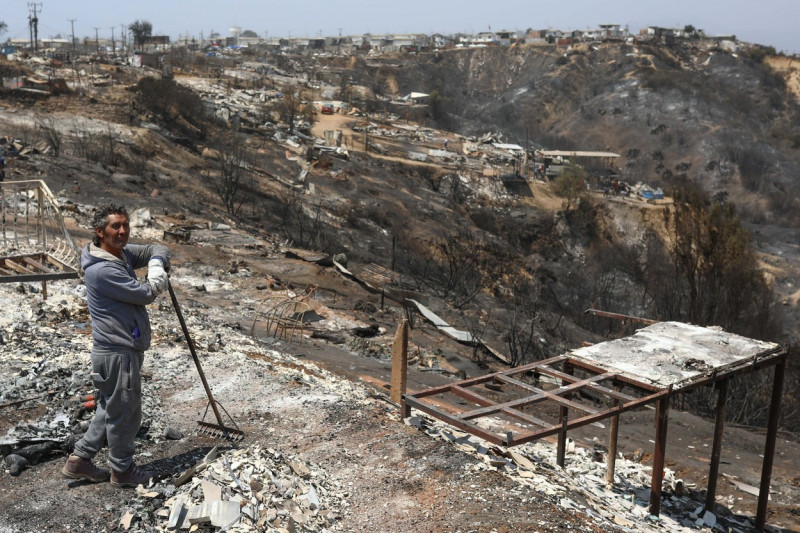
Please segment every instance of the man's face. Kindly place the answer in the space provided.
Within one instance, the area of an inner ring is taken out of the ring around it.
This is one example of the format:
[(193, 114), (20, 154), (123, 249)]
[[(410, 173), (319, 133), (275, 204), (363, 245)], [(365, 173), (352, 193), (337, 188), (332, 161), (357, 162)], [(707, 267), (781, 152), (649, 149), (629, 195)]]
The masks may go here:
[(100, 246), (104, 250), (118, 257), (121, 257), (122, 249), (128, 241), (130, 230), (129, 220), (126, 216), (117, 214), (110, 214), (108, 217), (108, 222), (104, 229), (97, 229), (96, 232), (101, 242)]

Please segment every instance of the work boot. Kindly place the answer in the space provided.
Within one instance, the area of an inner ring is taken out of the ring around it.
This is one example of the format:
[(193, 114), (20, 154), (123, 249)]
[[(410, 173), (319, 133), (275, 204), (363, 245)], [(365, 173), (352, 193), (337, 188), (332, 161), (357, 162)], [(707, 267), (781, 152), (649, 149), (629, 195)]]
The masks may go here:
[(153, 472), (141, 468), (134, 463), (132, 463), (128, 470), (124, 472), (117, 472), (112, 469), (111, 478), (111, 484), (120, 487), (136, 487), (141, 484), (142, 485), (147, 486), (150, 480), (153, 476)]
[(74, 479), (84, 479), (94, 483), (107, 481), (110, 474), (108, 470), (102, 469), (95, 466), (90, 459), (86, 459), (75, 455), (70, 455), (66, 463), (62, 469), (62, 474), (66, 477)]

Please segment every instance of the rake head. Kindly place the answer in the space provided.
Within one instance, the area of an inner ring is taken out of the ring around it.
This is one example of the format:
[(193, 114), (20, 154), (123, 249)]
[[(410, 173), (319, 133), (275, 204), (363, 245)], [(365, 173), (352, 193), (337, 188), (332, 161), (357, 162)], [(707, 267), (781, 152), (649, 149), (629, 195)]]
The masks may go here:
[[(218, 402), (211, 400), (207, 405), (202, 420), (198, 421), (196, 433), (203, 434), (215, 438), (228, 440), (232, 442), (237, 442), (242, 440), (245, 436), (244, 432), (240, 430), (233, 419), (224, 407)], [(216, 424), (204, 421), (209, 410), (210, 406), (217, 420)], [(227, 426), (223, 423), (222, 417), (220, 414), (220, 409), (225, 413), (233, 427)]]
[(198, 421), (196, 431), (196, 433), (206, 435), (212, 437), (212, 438), (223, 439), (233, 442), (241, 441), (245, 435), (241, 430), (232, 428), (222, 425), (202, 421)]

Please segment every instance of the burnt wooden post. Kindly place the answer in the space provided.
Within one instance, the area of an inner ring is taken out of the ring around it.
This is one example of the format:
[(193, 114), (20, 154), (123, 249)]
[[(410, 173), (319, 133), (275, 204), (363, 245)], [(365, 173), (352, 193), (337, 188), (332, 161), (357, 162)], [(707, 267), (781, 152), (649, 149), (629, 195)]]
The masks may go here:
[[(402, 402), (402, 397), (406, 389), (407, 373), (408, 351), (408, 321), (403, 319), (399, 325), (396, 334), (393, 346), (392, 355), (391, 395), (391, 400), (398, 404)], [(401, 408), (401, 419), (406, 416)]]
[(785, 354), (775, 367), (765, 448), (761, 480), (759, 489), (758, 502), (755, 526), (757, 531), (763, 531), (765, 527), (771, 477), (780, 412), (781, 399), (786, 363)]
[(706, 510), (713, 510), (713, 506), (715, 501), (717, 482), (723, 435), (727, 396), (728, 392), (729, 378), (726, 378), (718, 383), (718, 396), (712, 452), (709, 473), (707, 491), (705, 503)]
[(663, 480), (663, 471), (665, 460), (665, 454), (667, 439), (668, 413), (669, 409), (669, 401), (671, 394), (658, 399), (656, 410), (656, 440), (654, 452), (651, 485), (650, 506), (649, 513), (657, 517), (660, 513), (662, 488)]

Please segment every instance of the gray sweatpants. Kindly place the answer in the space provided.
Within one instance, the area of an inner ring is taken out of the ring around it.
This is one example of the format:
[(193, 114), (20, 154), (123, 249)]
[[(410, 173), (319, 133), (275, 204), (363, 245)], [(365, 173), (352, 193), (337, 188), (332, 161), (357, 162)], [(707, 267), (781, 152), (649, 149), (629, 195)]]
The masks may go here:
[(107, 440), (109, 448), (109, 462), (114, 471), (125, 472), (132, 465), (135, 448), (135, 437), (140, 428), (142, 416), (142, 403), (140, 369), (144, 358), (144, 352), (123, 348), (113, 349), (94, 346), (91, 355), (93, 385), (100, 391), (95, 415), (86, 433), (75, 445), (74, 454), (87, 459), (92, 459), (99, 451)]

